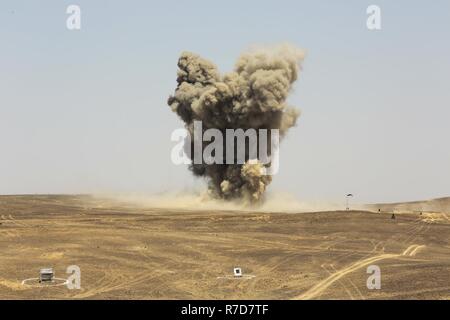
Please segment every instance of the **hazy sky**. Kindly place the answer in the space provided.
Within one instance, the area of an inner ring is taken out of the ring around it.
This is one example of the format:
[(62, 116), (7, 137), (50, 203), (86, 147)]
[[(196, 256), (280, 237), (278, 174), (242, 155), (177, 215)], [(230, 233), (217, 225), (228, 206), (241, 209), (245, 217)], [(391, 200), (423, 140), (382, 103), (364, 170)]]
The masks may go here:
[[(352, 191), (360, 202), (415, 200), (450, 195), (450, 40), (450, 1), (445, 1), (105, 1), (38, 1), (2, 0), (0, 4), (0, 194), (29, 193), (152, 192), (187, 189), (199, 185), (184, 166), (174, 166), (170, 160), (170, 152), (175, 143), (170, 141), (170, 133), (183, 124), (165, 103), (176, 86), (177, 58), (182, 50), (194, 51), (215, 62), (222, 71), (230, 71), (241, 51), (256, 44), (273, 44), (288, 42), (307, 50), (303, 71), (288, 102), (302, 109), (302, 117), (283, 143), (280, 156), (280, 171), (268, 190), (290, 192), (301, 200), (335, 200)], [(381, 7), (382, 31), (369, 31), (366, 27), (366, 9), (371, 3)], [(66, 9), (71, 3), (81, 6), (81, 31), (69, 31), (66, 27)]]

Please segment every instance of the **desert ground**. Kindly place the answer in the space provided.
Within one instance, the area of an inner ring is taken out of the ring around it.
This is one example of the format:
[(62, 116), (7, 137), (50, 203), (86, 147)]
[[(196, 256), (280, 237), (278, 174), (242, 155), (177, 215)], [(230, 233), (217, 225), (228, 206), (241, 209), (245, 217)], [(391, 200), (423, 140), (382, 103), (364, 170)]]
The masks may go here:
[[(431, 207), (416, 203), (409, 205), (374, 205), (365, 211), (339, 211), (304, 213), (204, 210), (176, 210), (149, 208), (104, 200), (90, 196), (29, 196), (0, 196), (0, 299), (450, 299), (450, 212), (441, 206)], [(30, 284), (22, 284), (22, 280), (37, 277), (40, 268), (53, 267), (56, 277), (67, 278), (66, 267), (77, 264), (81, 271), (81, 289), (69, 289), (65, 286)], [(381, 271), (381, 289), (369, 290), (366, 285), (368, 265), (378, 265)], [(248, 277), (234, 278), (231, 271), (238, 265)], [(397, 219), (391, 219), (394, 210)]]

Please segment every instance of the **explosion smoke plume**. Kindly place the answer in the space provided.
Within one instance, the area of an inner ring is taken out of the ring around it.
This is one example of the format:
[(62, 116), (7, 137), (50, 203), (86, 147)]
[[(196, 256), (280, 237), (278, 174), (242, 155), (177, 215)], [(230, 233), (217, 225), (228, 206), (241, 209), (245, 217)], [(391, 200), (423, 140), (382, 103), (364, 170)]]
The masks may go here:
[[(173, 96), (168, 99), (168, 104), (183, 120), (190, 135), (194, 137), (194, 121), (201, 121), (203, 131), (213, 127), (224, 133), (226, 129), (268, 129), (266, 130), (278, 129), (281, 137), (295, 124), (299, 114), (298, 110), (285, 104), (293, 82), (297, 79), (303, 57), (303, 51), (288, 45), (284, 45), (268, 49), (260, 49), (247, 52), (241, 55), (236, 64), (233, 72), (221, 75), (214, 64), (191, 52), (182, 52), (178, 62), (177, 87)], [(271, 180), (271, 176), (261, 174), (262, 163), (249, 158), (247, 151), (244, 164), (198, 164), (192, 163), (190, 168), (195, 175), (208, 177), (209, 192), (214, 198), (231, 199), (243, 199), (249, 202), (259, 201)], [(192, 151), (196, 140), (190, 139), (185, 148)], [(188, 151), (193, 161), (193, 153)], [(196, 142), (205, 145), (203, 141)]]

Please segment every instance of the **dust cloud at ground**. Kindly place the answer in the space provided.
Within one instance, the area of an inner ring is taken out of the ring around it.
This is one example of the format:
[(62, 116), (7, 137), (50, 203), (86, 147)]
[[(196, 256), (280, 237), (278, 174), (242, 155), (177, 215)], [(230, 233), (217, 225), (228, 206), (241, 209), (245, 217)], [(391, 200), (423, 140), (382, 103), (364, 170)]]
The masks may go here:
[(234, 200), (224, 200), (211, 198), (207, 192), (190, 193), (188, 192), (168, 192), (153, 195), (139, 194), (98, 194), (94, 196), (103, 202), (111, 201), (111, 204), (118, 203), (128, 206), (136, 206), (140, 207), (183, 210), (189, 211), (198, 210), (221, 210), (238, 211), (295, 213), (340, 210), (345, 209), (345, 203), (341, 203), (329, 201), (300, 201), (290, 194), (285, 192), (268, 192), (261, 203), (250, 206), (244, 203), (238, 199)]

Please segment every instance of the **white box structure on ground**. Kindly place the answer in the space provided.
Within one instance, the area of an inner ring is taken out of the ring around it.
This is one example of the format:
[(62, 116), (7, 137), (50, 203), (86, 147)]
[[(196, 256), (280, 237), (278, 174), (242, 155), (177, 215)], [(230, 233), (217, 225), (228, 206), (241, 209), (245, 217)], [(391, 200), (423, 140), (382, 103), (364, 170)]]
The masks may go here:
[(237, 277), (242, 277), (242, 269), (238, 267), (236, 267), (232, 270), (234, 271), (234, 276)]
[(42, 268), (44, 269), (40, 269), (39, 276), (39, 282), (49, 282), (53, 281), (54, 276), (54, 272), (52, 268)]

